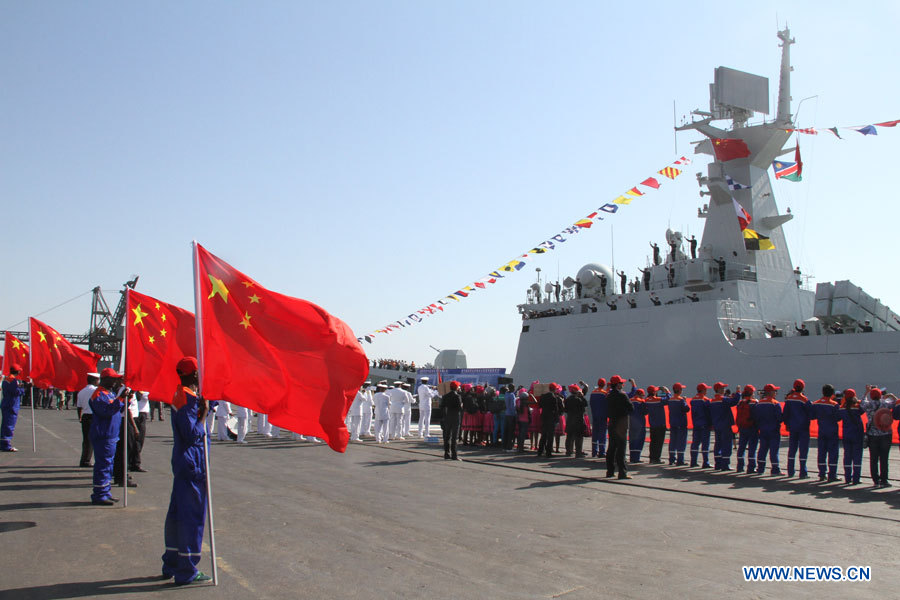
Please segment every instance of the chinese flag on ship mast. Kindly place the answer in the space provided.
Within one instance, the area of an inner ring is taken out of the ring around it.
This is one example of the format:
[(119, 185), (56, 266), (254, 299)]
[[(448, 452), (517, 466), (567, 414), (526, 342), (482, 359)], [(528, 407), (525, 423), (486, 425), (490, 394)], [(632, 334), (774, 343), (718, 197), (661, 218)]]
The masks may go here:
[(29, 374), (29, 347), (7, 331), (5, 334), (5, 347), (3, 356), (2, 375), (10, 375), (10, 368), (12, 364), (17, 364), (23, 369), (20, 373), (20, 377), (27, 378)]
[(34, 318), (30, 318), (31, 358), (30, 375), (35, 386), (42, 388), (50, 386), (67, 391), (78, 391), (84, 387), (86, 374), (96, 371), (100, 355), (78, 347), (67, 340), (53, 328)]
[(175, 391), (181, 383), (174, 367), (183, 356), (196, 356), (196, 334), (194, 313), (129, 289), (127, 293), (127, 310), (125, 322), (125, 342), (126, 348), (124, 374), (127, 385), (134, 389), (149, 391), (150, 399), (171, 403)]
[(225, 400), (268, 414), (270, 423), (301, 434), (323, 437), (332, 449), (343, 452), (350, 438), (344, 421), (355, 394), (368, 375), (368, 361), (354, 334), (345, 323), (313, 303), (268, 290), (194, 242), (194, 277), (201, 388), (204, 397), (215, 400)]

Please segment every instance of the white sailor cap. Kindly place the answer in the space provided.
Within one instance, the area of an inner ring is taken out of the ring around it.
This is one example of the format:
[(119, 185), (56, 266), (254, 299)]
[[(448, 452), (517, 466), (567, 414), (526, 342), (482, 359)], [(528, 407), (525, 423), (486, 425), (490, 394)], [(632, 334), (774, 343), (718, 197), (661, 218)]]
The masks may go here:
[(394, 387), (395, 386), (400, 385), (404, 382), (397, 380), (393, 382)]
[(429, 377), (425, 376), (420, 378), (420, 381), (429, 381)]
[(363, 385), (371, 385), (371, 380), (366, 380)]
[(86, 377), (100, 378), (100, 374), (95, 372), (94, 372), (87, 373)]

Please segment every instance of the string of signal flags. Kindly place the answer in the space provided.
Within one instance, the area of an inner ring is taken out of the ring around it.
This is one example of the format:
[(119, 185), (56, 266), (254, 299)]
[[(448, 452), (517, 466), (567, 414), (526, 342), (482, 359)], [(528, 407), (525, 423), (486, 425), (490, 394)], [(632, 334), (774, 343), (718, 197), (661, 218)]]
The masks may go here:
[[(174, 367), (183, 356), (198, 357), (201, 394), (208, 399), (223, 400), (266, 414), (272, 424), (296, 433), (323, 438), (335, 451), (344, 452), (350, 439), (344, 420), (349, 406), (368, 375), (369, 361), (348, 325), (317, 305), (267, 289), (195, 242), (193, 246), (195, 305), (196, 314), (129, 288), (125, 326), (125, 383), (132, 389), (149, 391), (149, 398), (171, 404), (180, 383)], [(6, 332), (3, 371), (7, 376), (13, 363), (23, 367), (22, 376), (30, 376), (34, 385), (75, 392), (84, 386), (84, 374), (96, 371), (100, 356), (76, 346), (44, 322), (29, 318), (30, 347)]]

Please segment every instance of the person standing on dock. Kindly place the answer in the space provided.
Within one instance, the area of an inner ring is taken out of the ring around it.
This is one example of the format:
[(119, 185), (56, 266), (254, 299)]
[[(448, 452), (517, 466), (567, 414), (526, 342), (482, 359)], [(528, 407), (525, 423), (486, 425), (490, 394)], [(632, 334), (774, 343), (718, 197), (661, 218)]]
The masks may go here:
[(692, 417), (693, 431), (690, 454), (691, 458), (690, 467), (698, 467), (698, 455), (702, 454), (702, 468), (711, 468), (708, 458), (710, 438), (710, 424), (709, 399), (706, 395), (709, 386), (703, 382), (696, 385), (697, 394), (691, 398), (690, 405)]
[(438, 395), (437, 391), (433, 389), (428, 385), (429, 381), (429, 377), (425, 376), (420, 378), (420, 384), (417, 390), (419, 409), (418, 429), (417, 433), (421, 439), (429, 435), (433, 398)]
[(669, 465), (685, 466), (684, 456), (687, 444), (687, 415), (691, 410), (686, 399), (682, 395), (684, 388), (683, 384), (676, 382), (672, 388), (672, 397), (665, 402), (668, 408), (670, 434), (669, 451)]
[(76, 397), (76, 407), (79, 417), (82, 433), (82, 450), (79, 467), (90, 467), (93, 453), (90, 437), (92, 414), (89, 401), (100, 381), (100, 374), (91, 372), (87, 374), (87, 385), (79, 391)]
[(812, 414), (812, 407), (808, 399), (803, 393), (806, 384), (801, 378), (794, 381), (792, 391), (786, 395), (783, 413), (784, 421), (789, 434), (789, 445), (787, 463), (787, 472), (789, 477), (793, 477), (795, 472), (795, 458), (799, 449), (799, 478), (804, 479), (808, 477), (807, 468), (807, 460), (810, 436), (810, 426)]
[(443, 436), (444, 450), (444, 460), (459, 460), (457, 452), (457, 439), (459, 436), (459, 432), (462, 409), (462, 399), (458, 391), (460, 386), (459, 382), (455, 381), (450, 381), (450, 391), (443, 395), (439, 403), (439, 407), (442, 413), (442, 419), (441, 424)]
[(751, 410), (751, 415), (759, 428), (759, 448), (757, 454), (757, 474), (764, 473), (766, 465), (766, 455), (769, 455), (771, 462), (771, 470), (770, 474), (774, 476), (782, 474), (779, 467), (780, 431), (780, 426), (783, 420), (782, 409), (776, 398), (776, 394), (779, 387), (769, 383), (764, 386), (763, 397)]
[(754, 386), (747, 384), (740, 393), (741, 398), (737, 405), (736, 414), (737, 412), (736, 423), (738, 427), (739, 434), (737, 454), (737, 472), (743, 472), (745, 463), (744, 454), (747, 453), (747, 473), (754, 473), (756, 469), (756, 456), (759, 438), (758, 428), (751, 415), (753, 406), (758, 402), (754, 396), (756, 390)]
[(607, 395), (610, 433), (610, 444), (606, 458), (606, 478), (612, 478), (618, 469), (618, 479), (632, 479), (627, 473), (625, 458), (629, 415), (635, 410), (631, 400), (622, 390), (625, 380), (618, 375), (613, 375), (610, 379), (610, 389)]
[(0, 421), (0, 451), (7, 452), (18, 452), (16, 448), (12, 446), (12, 441), (19, 410), (24, 392), (24, 384), (18, 377), (21, 370), (20, 364), (11, 364), (10, 373), (2, 382), (2, 400), (0, 400), (0, 413), (2, 413), (2, 421)]
[(734, 417), (732, 409), (740, 401), (740, 392), (728, 397), (725, 394), (727, 385), (721, 382), (715, 382), (714, 387), (715, 396), (709, 401), (710, 423), (715, 435), (714, 455), (715, 461), (715, 470), (726, 471), (730, 470), (730, 459), (733, 447), (733, 433)]
[(608, 420), (606, 382), (605, 378), (599, 378), (596, 387), (591, 393), (589, 402), (590, 406), (592, 421), (592, 457), (605, 458), (606, 454), (606, 447), (607, 425)]
[[(891, 414), (897, 398), (892, 394), (884, 394), (880, 388), (867, 385), (867, 393), (860, 406), (866, 412), (867, 420), (867, 428), (866, 432), (870, 458), (870, 471), (875, 487), (890, 487), (891, 485), (888, 480), (888, 461), (891, 444), (892, 433), (890, 425), (892, 421)], [(887, 418), (882, 420), (885, 413)]]
[(837, 476), (839, 437), (838, 423), (839, 419), (839, 403), (834, 400), (835, 392), (833, 385), (827, 384), (822, 387), (822, 397), (812, 404), (812, 418), (816, 420), (818, 433), (817, 446), (818, 480), (824, 482), (827, 473), (828, 482), (837, 481)]
[(122, 376), (111, 368), (104, 368), (100, 374), (100, 381), (90, 400), (91, 409), (93, 414), (90, 436), (94, 454), (93, 488), (92, 503), (96, 505), (113, 505), (117, 500), (110, 495), (110, 483), (113, 472), (116, 449), (122, 423), (121, 413), (125, 406), (125, 401), (117, 393), (122, 387)]

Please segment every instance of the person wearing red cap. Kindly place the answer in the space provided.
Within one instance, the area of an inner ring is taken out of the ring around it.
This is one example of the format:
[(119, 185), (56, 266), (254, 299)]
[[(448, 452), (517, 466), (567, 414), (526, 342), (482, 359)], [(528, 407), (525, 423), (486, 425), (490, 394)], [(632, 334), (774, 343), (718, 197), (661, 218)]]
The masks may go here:
[(555, 383), (551, 383), (547, 392), (540, 397), (539, 401), (539, 405), (541, 409), (541, 435), (538, 448), (537, 456), (539, 457), (545, 452), (548, 459), (552, 456), (552, 451), (553, 439), (555, 435), (555, 429), (560, 416), (564, 409), (563, 400), (559, 393), (562, 387)]
[(196, 566), (200, 560), (206, 513), (207, 496), (206, 465), (206, 439), (208, 435), (205, 424), (205, 418), (209, 408), (207, 401), (199, 396), (199, 380), (196, 358), (184, 357), (176, 364), (176, 371), (180, 378), (180, 385), (174, 395), (172, 411), (173, 448), (172, 455), (173, 487), (164, 529), (165, 551), (162, 557), (162, 575), (164, 579), (173, 578), (177, 585), (197, 584), (209, 581), (210, 577), (197, 570)]
[(645, 405), (646, 391), (641, 388), (636, 388), (636, 382), (632, 379), (628, 379), (631, 385), (631, 389), (628, 395), (632, 402), (634, 409), (629, 416), (629, 463), (640, 463), (641, 456), (646, 439), (646, 427), (647, 409)]
[(608, 420), (607, 409), (606, 379), (602, 378), (598, 378), (597, 387), (591, 392), (589, 401), (591, 414), (592, 424), (591, 435), (592, 433), (592, 457), (603, 458), (606, 456), (606, 452), (607, 420)]
[(696, 387), (697, 392), (690, 400), (693, 430), (690, 452), (691, 460), (690, 467), (698, 467), (698, 455), (702, 454), (702, 468), (711, 468), (708, 458), (710, 439), (710, 427), (711, 421), (709, 407), (709, 398), (705, 395), (710, 386), (704, 383), (698, 383)]
[(2, 422), (0, 422), (0, 451), (7, 452), (18, 452), (16, 448), (12, 446), (12, 442), (19, 409), (24, 392), (24, 383), (18, 378), (22, 368), (17, 364), (11, 364), (10, 369), (10, 374), (2, 380), (2, 400), (0, 400), (0, 414), (2, 414)]
[(711, 426), (715, 433), (715, 443), (714, 447), (715, 469), (721, 471), (730, 471), (730, 459), (733, 446), (733, 436), (734, 414), (732, 409), (740, 400), (740, 393), (729, 396), (724, 395), (727, 387), (723, 382), (715, 382), (714, 387), (715, 393), (709, 404)]
[(120, 415), (125, 406), (124, 400), (118, 392), (124, 391), (122, 377), (113, 368), (106, 368), (101, 371), (99, 385), (90, 398), (89, 403), (93, 416), (91, 424), (90, 437), (94, 453), (93, 486), (92, 503), (96, 505), (112, 505), (118, 500), (110, 495), (110, 481), (122, 420)]
[(634, 407), (630, 399), (622, 390), (625, 380), (617, 374), (610, 378), (610, 388), (607, 395), (609, 420), (610, 442), (606, 458), (606, 478), (612, 478), (618, 468), (618, 479), (632, 479), (627, 473), (625, 461), (625, 449), (629, 415), (634, 411)]
[(583, 449), (583, 441), (585, 433), (585, 412), (587, 408), (587, 401), (584, 397), (583, 392), (580, 386), (576, 384), (572, 384), (568, 386), (569, 393), (564, 402), (564, 406), (566, 415), (566, 440), (565, 445), (567, 458), (574, 453), (576, 458), (580, 458), (585, 456)]
[(759, 448), (757, 454), (757, 473), (762, 474), (765, 470), (767, 453), (771, 461), (771, 475), (781, 475), (779, 464), (780, 434), (780, 425), (783, 419), (781, 406), (776, 399), (776, 394), (779, 387), (770, 383), (765, 385), (763, 391), (763, 397), (755, 406), (751, 407), (751, 415), (759, 428)]
[(849, 388), (843, 391), (843, 399), (841, 407), (837, 412), (842, 421), (844, 458), (843, 462), (844, 466), (845, 484), (850, 485), (860, 484), (863, 450), (864, 428), (862, 420), (863, 411), (853, 388)]
[(666, 414), (665, 407), (670, 395), (668, 389), (664, 387), (660, 389), (664, 393), (660, 396), (657, 395), (660, 390), (656, 386), (647, 386), (647, 396), (644, 403), (648, 418), (650, 434), (649, 461), (650, 464), (661, 464), (662, 447), (665, 439), (666, 427)]
[(442, 413), (441, 428), (442, 428), (444, 448), (444, 460), (459, 460), (457, 453), (457, 441), (459, 434), (459, 430), (463, 405), (462, 399), (458, 391), (460, 386), (459, 382), (455, 381), (450, 381), (450, 391), (443, 395), (439, 402), (439, 407)]
[(753, 385), (745, 385), (742, 392), (739, 386), (736, 391), (740, 394), (740, 400), (737, 405), (736, 412), (736, 422), (739, 432), (737, 455), (737, 472), (743, 472), (745, 462), (743, 454), (747, 453), (747, 473), (754, 473), (756, 469), (756, 455), (759, 438), (759, 430), (751, 415), (753, 406), (758, 402), (754, 396), (756, 390)]
[(839, 403), (834, 400), (835, 392), (833, 385), (827, 384), (822, 387), (822, 397), (812, 404), (812, 418), (817, 421), (817, 447), (818, 477), (819, 481), (825, 481), (827, 472), (828, 481), (837, 481), (838, 450), (839, 438), (838, 424), (839, 418)]
[(860, 406), (867, 414), (867, 428), (866, 432), (870, 458), (870, 474), (876, 487), (891, 487), (888, 478), (888, 460), (891, 447), (892, 433), (891, 429), (892, 417), (892, 411), (896, 403), (896, 397), (892, 394), (884, 394), (880, 388), (870, 385), (866, 386), (867, 393)]
[(810, 434), (810, 426), (812, 414), (812, 406), (808, 399), (803, 393), (806, 384), (802, 379), (798, 379), (793, 382), (792, 390), (785, 397), (785, 402), (783, 412), (784, 422), (789, 433), (789, 445), (787, 463), (787, 469), (788, 477), (793, 477), (795, 472), (795, 457), (799, 448), (799, 478), (804, 479), (808, 477), (807, 468), (807, 462)]
[(672, 388), (672, 396), (666, 402), (668, 413), (670, 435), (669, 448), (669, 465), (684, 466), (685, 462), (684, 457), (687, 446), (687, 435), (688, 425), (687, 414), (691, 411), (687, 400), (682, 394), (685, 388), (684, 384), (676, 382)]

